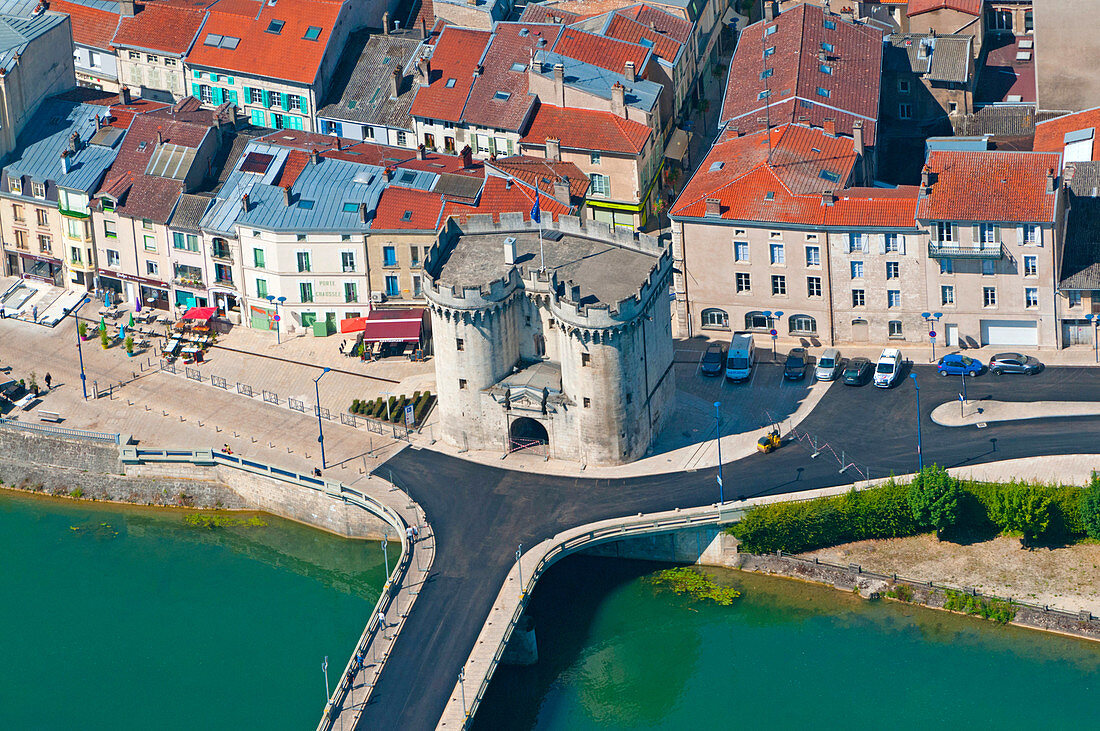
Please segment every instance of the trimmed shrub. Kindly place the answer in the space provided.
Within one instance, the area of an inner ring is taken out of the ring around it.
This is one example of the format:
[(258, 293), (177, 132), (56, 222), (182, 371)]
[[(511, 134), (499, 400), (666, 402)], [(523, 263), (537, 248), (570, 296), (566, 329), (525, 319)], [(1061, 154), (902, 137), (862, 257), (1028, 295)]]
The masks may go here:
[(414, 406), (414, 414), (417, 424), (421, 424), (433, 404), (434, 398), (428, 390), (421, 394), (419, 402)]
[(360, 412), (361, 405), (361, 401), (358, 399), (354, 399), (349, 409), (349, 412), (355, 414)]
[(945, 469), (934, 464), (922, 469), (911, 483), (909, 489), (908, 502), (914, 518), (921, 527), (934, 529), (938, 539), (947, 529), (955, 527), (958, 522), (960, 513), (959, 503), (960, 491), (957, 481), (949, 475)]

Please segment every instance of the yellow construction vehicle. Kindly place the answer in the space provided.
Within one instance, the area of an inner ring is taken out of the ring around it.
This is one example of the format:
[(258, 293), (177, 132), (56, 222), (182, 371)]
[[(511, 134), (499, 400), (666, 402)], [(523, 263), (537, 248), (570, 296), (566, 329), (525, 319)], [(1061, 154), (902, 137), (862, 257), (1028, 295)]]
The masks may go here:
[(781, 443), (781, 441), (778, 429), (774, 429), (759, 439), (757, 443), (757, 447), (758, 451), (767, 454), (779, 447)]

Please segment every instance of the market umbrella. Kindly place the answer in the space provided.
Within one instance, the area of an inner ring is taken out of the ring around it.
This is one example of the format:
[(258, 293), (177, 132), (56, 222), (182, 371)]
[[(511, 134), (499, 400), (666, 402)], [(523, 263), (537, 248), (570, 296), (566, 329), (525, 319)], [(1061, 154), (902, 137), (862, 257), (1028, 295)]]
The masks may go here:
[(104, 306), (109, 308), (111, 304), (110, 301), (110, 290), (104, 290)]
[(136, 310), (139, 314), (142, 310), (142, 305), (140, 295), (139, 295), (135, 297)]
[(126, 331), (126, 327), (127, 326), (124, 325), (120, 326), (120, 331), (119, 336), (121, 339), (125, 339)]
[(99, 325), (99, 329), (101, 332), (105, 332), (106, 330), (105, 322), (103, 317), (102, 316)]
[(134, 327), (134, 319), (133, 314), (132, 312), (129, 316), (128, 327), (131, 329), (135, 328)]

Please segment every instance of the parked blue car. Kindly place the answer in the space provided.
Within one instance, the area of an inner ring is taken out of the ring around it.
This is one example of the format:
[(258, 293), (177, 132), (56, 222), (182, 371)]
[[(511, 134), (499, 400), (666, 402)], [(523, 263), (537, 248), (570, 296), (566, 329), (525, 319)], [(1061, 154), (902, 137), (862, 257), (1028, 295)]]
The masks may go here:
[(983, 371), (983, 364), (979, 361), (957, 353), (944, 355), (938, 362), (937, 368), (940, 376), (959, 375), (964, 374), (968, 376), (977, 376)]

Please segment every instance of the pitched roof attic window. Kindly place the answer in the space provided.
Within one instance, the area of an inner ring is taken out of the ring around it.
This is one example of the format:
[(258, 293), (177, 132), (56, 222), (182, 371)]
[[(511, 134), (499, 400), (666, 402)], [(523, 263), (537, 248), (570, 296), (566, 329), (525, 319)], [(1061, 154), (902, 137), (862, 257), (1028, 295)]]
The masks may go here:
[(760, 77), (761, 80), (768, 78), (772, 76), (774, 72), (774, 68), (766, 68), (761, 72)]
[(511, 71), (516, 72), (522, 72), (526, 71), (527, 65), (521, 62), (516, 62), (511, 65)]
[(721, 170), (724, 166), (724, 161), (715, 161), (710, 164), (709, 171), (713, 172)]
[(827, 74), (832, 75), (833, 71), (831, 66), (826, 64), (820, 64), (819, 68), (821, 72)]
[(775, 48), (774, 46), (768, 47), (764, 49), (763, 55), (765, 58), (770, 56), (775, 53)]
[(760, 91), (758, 95), (758, 100), (762, 100), (770, 96), (770, 90), (765, 89), (767, 90)]
[(824, 20), (823, 24), (824, 28), (832, 30), (836, 28), (836, 23), (831, 20)]
[(765, 195), (765, 200), (774, 200), (775, 194), (773, 191), (768, 191)]
[(456, 79), (454, 78), (449, 78), (445, 84), (446, 88), (454, 88), (456, 83)]
[(282, 29), (285, 24), (283, 20), (274, 19), (270, 21), (269, 25), (266, 30), (267, 33), (280, 34)]
[(765, 36), (771, 35), (778, 31), (777, 25), (772, 25), (765, 28)]
[(823, 50), (828, 53), (831, 53), (835, 51), (835, 46), (832, 44), (823, 42), (821, 45), (822, 49)]
[(503, 101), (507, 101), (510, 97), (510, 92), (498, 91), (494, 94), (494, 99)]
[(821, 87), (817, 87), (816, 92), (819, 96), (826, 97), (826, 98), (830, 97), (831, 93), (828, 89)]
[(639, 44), (647, 48), (653, 48), (655, 43), (651, 40), (643, 37), (638, 40)]
[(301, 209), (310, 210), (314, 208), (314, 200), (299, 199), (297, 206)]
[(222, 40), (222, 36), (217, 34), (208, 33), (204, 39), (203, 44), (207, 46), (218, 47)]
[(358, 208), (358, 204), (354, 202), (344, 202), (343, 207), (343, 212), (348, 213), (352, 213), (357, 212)]
[(412, 220), (413, 215), (413, 211), (409, 210), (406, 210), (403, 215), (401, 220), (406, 222)]
[(839, 174), (828, 170), (823, 170), (820, 172), (819, 177), (830, 182), (839, 182)]
[(322, 32), (322, 28), (315, 26), (309, 26), (306, 31), (303, 37), (304, 39), (314, 41), (318, 40)]

